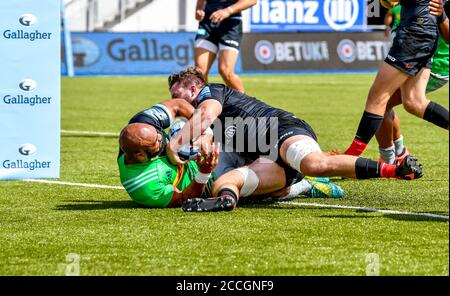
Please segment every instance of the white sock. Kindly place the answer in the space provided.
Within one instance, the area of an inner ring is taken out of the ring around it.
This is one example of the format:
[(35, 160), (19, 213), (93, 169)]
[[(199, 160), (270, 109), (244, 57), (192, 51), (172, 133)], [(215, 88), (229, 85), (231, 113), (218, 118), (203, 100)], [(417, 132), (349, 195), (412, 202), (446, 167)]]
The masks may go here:
[(312, 184), (308, 181), (305, 179), (302, 180), (290, 186), (290, 190), (288, 194), (288, 195), (281, 197), (284, 198), (288, 198), (295, 197), (299, 195), (307, 192), (311, 190), (312, 188)]
[(395, 152), (396, 156), (398, 156), (402, 154), (404, 149), (404, 145), (403, 136), (401, 135), (398, 139), (394, 141), (395, 148)]
[(379, 147), (379, 151), (380, 155), (384, 162), (388, 164), (392, 164), (395, 162), (395, 158), (396, 154), (395, 145), (390, 146), (392, 147), (383, 148)]

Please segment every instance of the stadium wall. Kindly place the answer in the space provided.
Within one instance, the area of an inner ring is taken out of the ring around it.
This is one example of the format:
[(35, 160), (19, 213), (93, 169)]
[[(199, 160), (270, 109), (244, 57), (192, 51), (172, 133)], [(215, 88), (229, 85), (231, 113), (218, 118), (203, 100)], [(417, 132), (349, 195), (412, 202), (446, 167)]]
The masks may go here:
[[(347, 32), (333, 32), (329, 33), (248, 33), (244, 34), (240, 55), (236, 68), (236, 73), (280, 73), (310, 71), (326, 72), (347, 71), (372, 71), (376, 70), (385, 57), (390, 46), (390, 41), (380, 32), (351, 33)], [(75, 75), (144, 75), (167, 74), (175, 72), (194, 64), (193, 48), (195, 33), (134, 33), (76, 32), (71, 34), (75, 69)], [(62, 48), (62, 75), (67, 74), (64, 55), (64, 48)], [(211, 74), (217, 74), (217, 67), (216, 63), (212, 66)]]

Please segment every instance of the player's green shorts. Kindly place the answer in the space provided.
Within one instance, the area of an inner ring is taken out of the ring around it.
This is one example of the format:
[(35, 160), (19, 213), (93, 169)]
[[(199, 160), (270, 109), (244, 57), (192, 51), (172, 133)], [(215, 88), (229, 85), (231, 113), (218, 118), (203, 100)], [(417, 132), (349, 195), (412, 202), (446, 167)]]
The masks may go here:
[(442, 76), (438, 74), (431, 73), (430, 76), (427, 86), (426, 91), (426, 93), (429, 93), (435, 91), (439, 89), (448, 83), (449, 79), (449, 76)]

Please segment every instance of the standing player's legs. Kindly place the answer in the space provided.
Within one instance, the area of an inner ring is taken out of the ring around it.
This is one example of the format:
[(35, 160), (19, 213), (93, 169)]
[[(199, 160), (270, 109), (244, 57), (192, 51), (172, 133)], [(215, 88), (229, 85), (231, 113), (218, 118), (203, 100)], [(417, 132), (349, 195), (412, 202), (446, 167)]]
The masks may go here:
[(241, 92), (244, 92), (244, 87), (239, 76), (235, 72), (235, 68), (239, 54), (239, 50), (235, 48), (229, 47), (223, 47), (220, 44), (219, 58), (218, 63), (219, 61), (218, 69), (219, 67), (219, 72), (226, 85)]
[(197, 41), (194, 50), (194, 58), (196, 67), (198, 67), (203, 74), (206, 80), (208, 79), (208, 74), (213, 63), (216, 57), (217, 46), (206, 40), (202, 40), (198, 42)]
[(394, 178), (411, 180), (422, 176), (422, 166), (418, 164), (416, 159), (410, 156), (403, 162), (398, 165), (380, 163), (369, 159), (347, 155), (330, 155), (322, 152), (318, 144), (313, 138), (303, 135), (295, 135), (284, 141), (280, 149), (280, 155), (283, 161), (295, 169), (306, 175), (315, 177), (340, 176), (359, 179), (380, 178)]
[(375, 136), (379, 145), (380, 159), (387, 163), (393, 164), (398, 156), (405, 154), (403, 142), (403, 138), (400, 132), (400, 122), (396, 112), (392, 109), (396, 106), (402, 104), (401, 97), (401, 92), (399, 88), (390, 99), (387, 105), (385, 114), (381, 125)]
[(348, 155), (360, 156), (369, 142), (378, 130), (382, 123), (387, 104), (390, 98), (409, 78), (409, 76), (384, 61), (369, 92), (364, 112), (361, 119), (354, 139), (351, 145), (344, 153)]
[(430, 69), (424, 67), (417, 75), (409, 80), (401, 87), (402, 97), (402, 103), (406, 111), (416, 116), (432, 123), (440, 127), (449, 130), (449, 111), (440, 105), (427, 99), (425, 94), (430, 75)]

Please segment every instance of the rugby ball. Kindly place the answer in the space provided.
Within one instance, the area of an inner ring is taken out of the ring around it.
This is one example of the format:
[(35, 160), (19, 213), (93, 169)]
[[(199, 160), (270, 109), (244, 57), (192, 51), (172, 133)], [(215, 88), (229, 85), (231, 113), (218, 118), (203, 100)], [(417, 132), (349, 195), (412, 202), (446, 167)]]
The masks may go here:
[[(200, 150), (198, 147), (194, 147), (189, 144), (187, 144), (179, 148), (177, 152), (180, 159), (185, 160), (191, 160), (197, 157), (198, 154)], [(176, 117), (173, 122), (171, 126), (169, 128), (169, 138), (172, 139), (184, 126), (188, 119), (184, 117)]]

